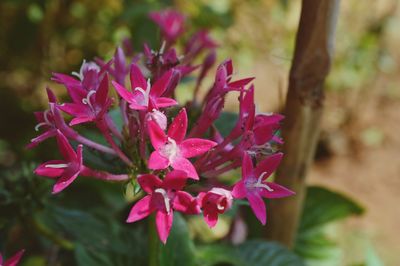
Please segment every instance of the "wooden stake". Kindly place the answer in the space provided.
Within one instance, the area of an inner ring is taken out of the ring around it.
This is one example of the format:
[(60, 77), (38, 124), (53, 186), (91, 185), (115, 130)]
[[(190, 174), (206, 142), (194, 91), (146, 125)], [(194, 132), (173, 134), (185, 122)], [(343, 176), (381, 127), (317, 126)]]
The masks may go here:
[(320, 122), (323, 109), (324, 95), (323, 87), (325, 79), (329, 72), (332, 60), (335, 30), (339, 8), (339, 0), (303, 0), (299, 27), (296, 39), (296, 47), (289, 78), (289, 86), (284, 114), (286, 117), (283, 124), (282, 133), (285, 143), (283, 148), (285, 156), (277, 172), (275, 181), (295, 191), (296, 195), (292, 197), (271, 201), (266, 229), (267, 238), (277, 241), (289, 247), (293, 246), (305, 195), (305, 177), (313, 160), (319, 135)]

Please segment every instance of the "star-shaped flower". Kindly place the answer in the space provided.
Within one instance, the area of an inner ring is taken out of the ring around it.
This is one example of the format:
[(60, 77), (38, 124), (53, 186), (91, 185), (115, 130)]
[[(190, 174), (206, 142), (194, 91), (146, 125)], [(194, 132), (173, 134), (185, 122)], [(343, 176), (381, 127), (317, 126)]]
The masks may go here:
[(108, 97), (109, 83), (107, 73), (103, 78), (96, 90), (91, 90), (87, 91), (83, 89), (77, 88), (69, 92), (74, 102), (72, 103), (66, 103), (59, 105), (59, 109), (75, 117), (70, 122), (71, 126), (83, 123), (91, 122), (96, 121), (103, 119), (106, 113), (112, 102), (111, 98)]
[(76, 179), (83, 169), (82, 149), (83, 147), (82, 145), (78, 145), (76, 153), (66, 138), (58, 129), (56, 137), (59, 150), (64, 158), (64, 160), (54, 160), (48, 161), (38, 166), (35, 170), (35, 174), (52, 178), (58, 178), (53, 188), (53, 194), (58, 193), (65, 189), (68, 186)]
[(173, 221), (173, 212), (174, 210), (182, 212), (186, 214), (198, 214), (200, 211), (196, 199), (186, 192), (182, 191), (182, 190), (186, 183), (187, 177), (185, 172), (175, 170), (167, 174), (164, 180), (163, 180), (152, 174), (146, 174), (138, 176), (137, 180), (143, 190), (148, 194), (136, 203), (131, 210), (127, 219), (128, 224), (145, 218), (153, 212), (156, 212), (156, 224), (159, 237), (161, 241), (165, 244), (167, 240)]
[(184, 139), (187, 131), (188, 120), (186, 110), (183, 108), (175, 118), (169, 127), (167, 134), (160, 128), (160, 126), (153, 121), (149, 121), (148, 123), (150, 138), (152, 144), (155, 150), (150, 156), (148, 167), (155, 170), (160, 169), (164, 169), (170, 166), (177, 170), (181, 170), (187, 173), (189, 177), (198, 180), (199, 177), (192, 163), (187, 159), (203, 154), (212, 148), (217, 145), (217, 143), (206, 139), (194, 138)]
[(282, 152), (270, 156), (262, 161), (254, 168), (251, 158), (245, 151), (242, 166), (242, 179), (238, 182), (235, 185), (232, 192), (233, 197), (241, 199), (243, 198), (247, 198), (253, 211), (262, 224), (266, 224), (266, 210), (263, 198), (280, 198), (290, 196), (294, 194), (294, 192), (286, 188), (275, 183), (264, 181), (276, 170), (283, 156)]
[(150, 84), (150, 80), (146, 81), (146, 80), (140, 69), (136, 64), (131, 64), (130, 77), (132, 89), (132, 92), (128, 90), (118, 83), (114, 81), (112, 82), (119, 95), (128, 102), (131, 109), (138, 110), (148, 110), (150, 102), (151, 100), (153, 102), (156, 109), (161, 108), (168, 107), (178, 104), (175, 100), (165, 97), (161, 97), (167, 88), (172, 76), (173, 70), (168, 71), (163, 75), (152, 85)]

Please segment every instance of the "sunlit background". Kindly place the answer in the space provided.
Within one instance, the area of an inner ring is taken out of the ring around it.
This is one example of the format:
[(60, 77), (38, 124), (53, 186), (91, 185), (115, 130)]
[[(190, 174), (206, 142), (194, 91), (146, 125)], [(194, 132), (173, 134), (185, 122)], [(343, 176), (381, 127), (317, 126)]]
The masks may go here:
[[(256, 98), (259, 112), (281, 111), (284, 104), (295, 37), (300, 13), (301, 1), (277, 0), (218, 0), (173, 1), (71, 0), (2, 0), (0, 7), (0, 178), (30, 174), (31, 162), (38, 162), (49, 158), (53, 152), (54, 143), (47, 142), (34, 151), (28, 150), (24, 147), (35, 134), (34, 129), (35, 123), (32, 112), (46, 108), (45, 86), (51, 86), (61, 98), (62, 90), (50, 80), (52, 71), (67, 73), (78, 70), (83, 59), (110, 58), (118, 45), (123, 45), (125, 38), (131, 39), (135, 50), (141, 50), (144, 40), (154, 46), (158, 44), (156, 26), (147, 19), (147, 12), (169, 6), (173, 6), (188, 16), (192, 29), (208, 27), (220, 46), (218, 57), (219, 62), (228, 57), (233, 58), (238, 77), (255, 76)], [(400, 210), (398, 206), (400, 190), (400, 48), (400, 3), (396, 0), (363, 1), (355, 0), (342, 0), (337, 30), (334, 64), (326, 84), (326, 106), (316, 159), (308, 179), (310, 184), (323, 184), (335, 190), (345, 193), (365, 207), (365, 215), (344, 220), (328, 229), (332, 238), (340, 243), (341, 249), (332, 249), (332, 259), (325, 265), (366, 265), (361, 262), (368, 258), (378, 264), (369, 265), (400, 265), (400, 243), (399, 238)], [(40, 256), (35, 256), (24, 265), (41, 265)], [(227, 102), (227, 108), (236, 109), (236, 101)], [(15, 237), (17, 243), (24, 243), (17, 231)], [(0, 215), (0, 224), (7, 219), (2, 211)], [(8, 192), (0, 187), (1, 196)], [(218, 236), (210, 233), (210, 239)]]

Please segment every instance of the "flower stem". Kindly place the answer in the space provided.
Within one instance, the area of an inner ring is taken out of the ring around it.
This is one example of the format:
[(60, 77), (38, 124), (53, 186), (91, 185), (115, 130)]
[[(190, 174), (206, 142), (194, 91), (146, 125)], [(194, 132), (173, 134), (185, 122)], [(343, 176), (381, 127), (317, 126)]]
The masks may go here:
[(115, 142), (110, 133), (104, 120), (99, 120), (101, 121), (97, 121), (96, 125), (100, 130), (107, 141), (111, 146), (116, 153), (120, 158), (123, 161), (129, 166), (133, 165), (132, 164), (132, 161), (124, 154)]
[(130, 177), (126, 174), (117, 174), (119, 175), (109, 173), (105, 171), (97, 171), (89, 168), (85, 166), (83, 166), (81, 173), (82, 176), (91, 177), (102, 180), (109, 181), (126, 181), (130, 179)]
[(148, 222), (148, 245), (149, 249), (148, 255), (149, 261), (148, 265), (151, 266), (159, 266), (159, 260), (160, 242), (157, 235), (156, 228), (155, 219), (155, 215), (153, 214), (149, 217)]

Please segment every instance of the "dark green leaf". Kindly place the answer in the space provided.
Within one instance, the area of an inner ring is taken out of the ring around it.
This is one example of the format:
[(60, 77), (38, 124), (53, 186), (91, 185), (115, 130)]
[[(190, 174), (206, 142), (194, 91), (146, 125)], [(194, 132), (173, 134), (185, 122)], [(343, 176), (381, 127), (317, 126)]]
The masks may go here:
[(266, 265), (271, 266), (299, 266), (304, 265), (301, 259), (296, 255), (279, 244), (272, 242), (268, 242), (261, 240), (250, 240), (236, 247), (224, 245), (213, 245), (205, 246), (199, 249), (197, 255), (197, 265), (210, 266), (225, 263), (237, 266), (262, 266)]
[(195, 248), (192, 240), (191, 240), (186, 222), (179, 213), (174, 213), (174, 219), (173, 226), (170, 233), (168, 240), (165, 246), (161, 244), (160, 251), (160, 266), (169, 266), (182, 265), (189, 266), (194, 265)]

